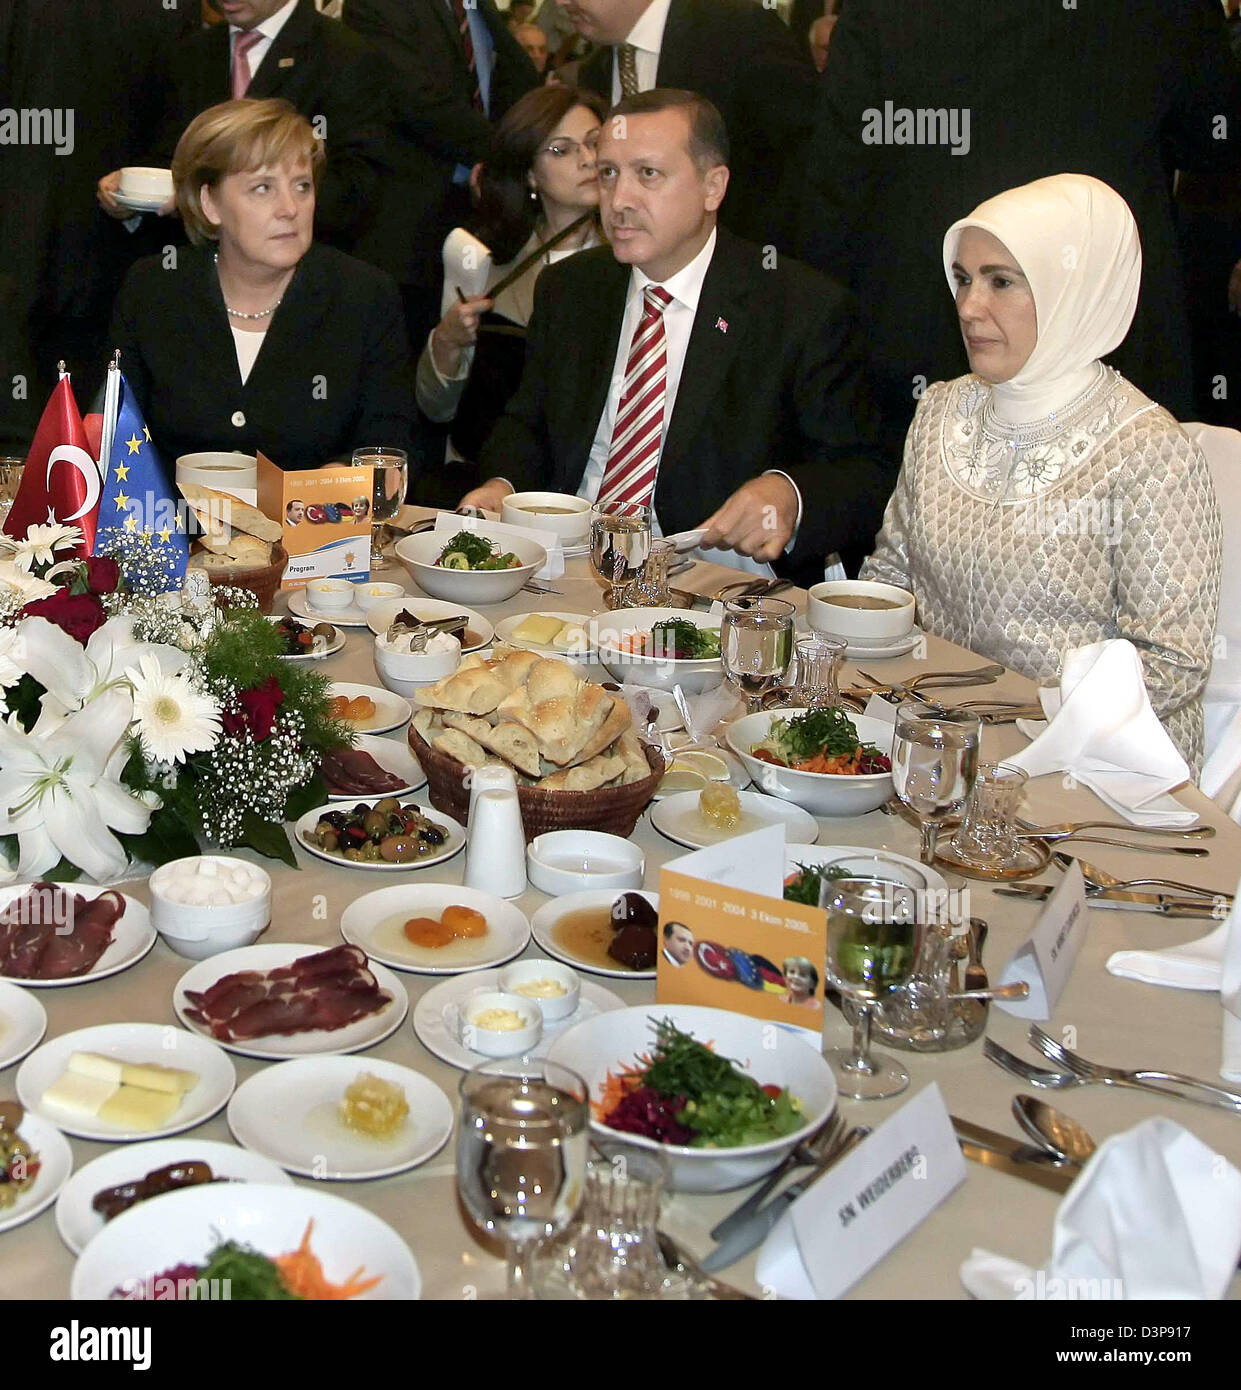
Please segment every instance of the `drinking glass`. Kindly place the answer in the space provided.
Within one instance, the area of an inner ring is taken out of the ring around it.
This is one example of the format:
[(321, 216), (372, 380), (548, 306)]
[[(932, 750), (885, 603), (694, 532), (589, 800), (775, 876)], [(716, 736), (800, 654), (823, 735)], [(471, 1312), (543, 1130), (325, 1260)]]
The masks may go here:
[(794, 606), (782, 600), (769, 598), (739, 598), (726, 603), (721, 628), (721, 659), (724, 673), (746, 700), (748, 712), (754, 713), (761, 709), (762, 695), (783, 683), (792, 661), (794, 632), (793, 624)]
[(652, 513), (650, 506), (626, 505), (614, 509), (596, 508), (592, 512), (591, 535), (591, 560), (596, 573), (611, 586), (605, 602), (606, 609), (613, 610), (630, 606), (628, 596), (629, 586), (640, 574), (650, 552)]
[(892, 757), (893, 784), (898, 798), (916, 814), (921, 824), (921, 862), (933, 864), (940, 824), (963, 809), (974, 786), (982, 724), (977, 716), (964, 711), (952, 710), (918, 700), (902, 702), (897, 711)]
[(356, 467), (369, 466), (373, 468), (373, 491), (370, 504), (372, 525), (370, 567), (372, 571), (389, 567), (391, 562), (383, 555), (381, 547), (387, 533), (384, 523), (395, 519), (404, 501), (408, 486), (409, 468), (407, 453), (399, 448), (383, 446), (371, 446), (355, 449), (350, 463)]
[(560, 1231), (573, 1218), (581, 1201), (589, 1148), (587, 1083), (574, 1071), (544, 1059), (520, 1057), (495, 1059), (469, 1071), (460, 1083), (461, 1108), (456, 1161), (458, 1189), (464, 1206), (482, 1231), (504, 1242), (508, 1259), (509, 1298), (532, 1298), (526, 1267), (531, 1243)]
[(847, 649), (846, 641), (817, 634), (808, 634), (797, 638), (795, 646), (796, 664), (795, 684), (790, 694), (790, 704), (797, 708), (818, 709), (840, 706), (838, 671)]
[(6, 519), (11, 509), (21, 483), (24, 469), (24, 459), (10, 456), (0, 456), (0, 524)]
[(672, 558), (676, 552), (672, 542), (661, 539), (651, 539), (649, 546), (649, 552), (640, 576), (629, 588), (627, 603), (634, 607), (670, 607), (672, 598), (668, 585), (668, 573)]
[(876, 878), (848, 878), (822, 881), (819, 905), (827, 912), (827, 974), (838, 990), (858, 1003), (851, 1048), (830, 1049), (824, 1054), (834, 1070), (841, 1095), (853, 1099), (884, 1099), (898, 1094), (909, 1085), (909, 1074), (891, 1058), (871, 1053), (870, 1041), (872, 1014), (876, 1002), (909, 979), (919, 958), (922, 933), (918, 920), (916, 892), (904, 885)]
[(961, 825), (951, 843), (954, 851), (967, 862), (995, 869), (1008, 867), (1015, 861), (1018, 849), (1016, 816), (1028, 776), (1022, 769), (1000, 763), (979, 763), (973, 790)]

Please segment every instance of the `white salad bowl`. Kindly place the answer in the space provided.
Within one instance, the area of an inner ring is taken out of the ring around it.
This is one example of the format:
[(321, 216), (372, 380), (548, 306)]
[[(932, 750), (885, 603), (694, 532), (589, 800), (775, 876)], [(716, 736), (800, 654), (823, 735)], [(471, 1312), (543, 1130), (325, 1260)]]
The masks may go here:
[(719, 631), (720, 619), (718, 615), (681, 609), (651, 607), (620, 609), (600, 615), (590, 625), (591, 642), (598, 652), (600, 661), (616, 681), (670, 691), (679, 684), (687, 695), (698, 695), (719, 684), (724, 679), (720, 657), (704, 659), (679, 659), (658, 655), (643, 655), (623, 651), (619, 645), (626, 635), (641, 631), (650, 632), (655, 623), (670, 619), (683, 619), (701, 629)]
[(591, 1128), (596, 1137), (662, 1152), (669, 1161), (671, 1190), (693, 1192), (721, 1192), (752, 1183), (772, 1170), (831, 1114), (837, 1103), (837, 1087), (830, 1067), (818, 1050), (792, 1033), (763, 1020), (703, 1006), (654, 1004), (606, 1012), (571, 1028), (554, 1041), (546, 1056), (578, 1073), (586, 1081), (592, 1101), (598, 1100), (609, 1075), (651, 1050), (654, 1024), (664, 1018), (752, 1074), (758, 1084), (786, 1087), (802, 1106), (805, 1123), (790, 1135), (738, 1148), (694, 1148), (663, 1144), (648, 1138), (616, 1131), (591, 1116)]
[(468, 605), (500, 603), (516, 595), (547, 561), (547, 552), (534, 542), (517, 537), (491, 541), (500, 551), (511, 551), (521, 562), (518, 567), (496, 570), (460, 570), (442, 568), (435, 563), (447, 547), (452, 534), (441, 531), (431, 531), (404, 537), (396, 543), (395, 554), (419, 588), (433, 597)]
[[(747, 715), (731, 724), (726, 735), (728, 746), (743, 762), (757, 790), (793, 803), (816, 816), (858, 816), (877, 809), (893, 796), (893, 785), (891, 772), (860, 775), (814, 773), (779, 767), (751, 755), (751, 748), (765, 739), (772, 721), (777, 718), (789, 719), (805, 713), (804, 709), (793, 708)], [(880, 752), (890, 756), (895, 725), (869, 716), (849, 714), (862, 743), (875, 745)]]

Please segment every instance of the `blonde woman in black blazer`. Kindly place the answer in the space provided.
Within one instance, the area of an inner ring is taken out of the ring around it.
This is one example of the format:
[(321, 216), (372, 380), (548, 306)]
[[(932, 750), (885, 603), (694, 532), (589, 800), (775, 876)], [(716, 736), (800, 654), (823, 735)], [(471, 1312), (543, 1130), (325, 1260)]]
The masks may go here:
[(211, 107), (192, 122), (179, 142), (172, 166), (178, 207), (194, 247), (142, 261), (131, 269), (114, 308), (113, 337), (155, 443), (166, 460), (201, 450), (261, 451), (285, 469), (305, 469), (350, 456), (354, 447), (382, 444), (410, 449), (414, 424), (413, 373), (398, 290), (387, 274), (312, 240), (315, 190), (324, 154), (307, 121), (281, 100), (240, 100)]

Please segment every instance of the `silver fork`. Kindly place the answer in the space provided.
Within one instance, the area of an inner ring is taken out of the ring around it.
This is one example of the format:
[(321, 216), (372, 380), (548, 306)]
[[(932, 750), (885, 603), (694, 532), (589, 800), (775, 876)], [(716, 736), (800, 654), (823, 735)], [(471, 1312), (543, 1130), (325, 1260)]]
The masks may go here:
[[(1151, 1069), (1127, 1070), (1103, 1066), (1086, 1060), (1057, 1042), (1036, 1025), (1031, 1025), (1029, 1037), (1032, 1046), (1055, 1064), (1065, 1067), (1085, 1083), (1098, 1082), (1102, 1084), (1156, 1091), (1160, 1094), (1174, 1094), (1185, 1100), (1233, 1111), (1241, 1111), (1241, 1094), (1224, 1087), (1187, 1075)], [(1172, 1086), (1184, 1088), (1183, 1092), (1169, 1091), (1167, 1087), (1152, 1086), (1151, 1082), (1165, 1081)], [(1194, 1091), (1203, 1093), (1195, 1096)]]
[[(1036, 1087), (1047, 1089), (1069, 1089), (1090, 1083), (1085, 1079), (1073, 1072), (1051, 1071), (1036, 1067), (1002, 1047), (988, 1036), (984, 1041), (984, 1055), (1002, 1069)], [(1179, 1091), (1163, 1088), (1151, 1083), (1144, 1088), (1155, 1093), (1178, 1099), (1184, 1098)]]
[(543, 581), (531, 579), (524, 586), (524, 590), (537, 594), (562, 594), (561, 590)]
[(818, 1130), (796, 1146), (745, 1201), (712, 1229), (710, 1235), (717, 1242), (721, 1241), (760, 1207), (767, 1196), (791, 1169), (798, 1166), (812, 1166), (828, 1161), (843, 1138), (847, 1127), (846, 1118), (837, 1110)]

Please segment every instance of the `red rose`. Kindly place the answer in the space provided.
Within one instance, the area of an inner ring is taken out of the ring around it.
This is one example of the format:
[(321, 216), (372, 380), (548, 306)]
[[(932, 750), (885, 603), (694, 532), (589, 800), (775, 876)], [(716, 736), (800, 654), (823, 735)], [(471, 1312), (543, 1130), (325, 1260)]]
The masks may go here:
[(41, 616), (59, 627), (84, 646), (89, 638), (107, 620), (100, 599), (93, 594), (72, 595), (63, 589), (57, 594), (26, 604), (21, 611), (21, 616)]
[(86, 583), (90, 594), (100, 595), (114, 593), (119, 588), (120, 572), (118, 561), (110, 557), (93, 557), (86, 558)]
[(284, 699), (284, 694), (275, 677), (269, 677), (263, 684), (239, 695), (240, 711), (224, 712), (222, 716), (222, 725), (225, 732), (236, 737), (247, 734), (256, 741), (262, 741), (271, 735), (275, 722), (277, 709)]

